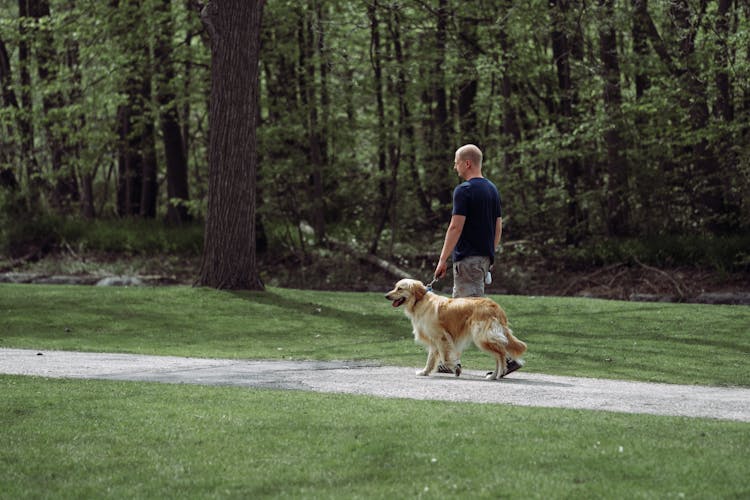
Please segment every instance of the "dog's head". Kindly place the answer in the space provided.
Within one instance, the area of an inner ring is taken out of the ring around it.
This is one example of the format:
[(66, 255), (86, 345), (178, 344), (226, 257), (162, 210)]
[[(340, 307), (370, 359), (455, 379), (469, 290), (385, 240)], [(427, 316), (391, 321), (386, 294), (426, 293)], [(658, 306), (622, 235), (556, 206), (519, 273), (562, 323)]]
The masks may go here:
[(423, 298), (427, 291), (426, 287), (421, 281), (410, 279), (402, 279), (396, 283), (394, 289), (389, 292), (384, 297), (392, 302), (393, 307), (398, 307), (412, 300), (412, 305)]

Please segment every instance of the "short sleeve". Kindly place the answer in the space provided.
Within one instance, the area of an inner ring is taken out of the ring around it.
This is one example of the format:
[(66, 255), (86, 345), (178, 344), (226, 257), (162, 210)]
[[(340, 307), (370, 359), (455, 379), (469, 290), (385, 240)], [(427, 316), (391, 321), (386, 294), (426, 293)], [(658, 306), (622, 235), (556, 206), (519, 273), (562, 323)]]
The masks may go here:
[(455, 188), (453, 195), (453, 215), (458, 215), (467, 216), (469, 211), (470, 191), (466, 185), (462, 184)]

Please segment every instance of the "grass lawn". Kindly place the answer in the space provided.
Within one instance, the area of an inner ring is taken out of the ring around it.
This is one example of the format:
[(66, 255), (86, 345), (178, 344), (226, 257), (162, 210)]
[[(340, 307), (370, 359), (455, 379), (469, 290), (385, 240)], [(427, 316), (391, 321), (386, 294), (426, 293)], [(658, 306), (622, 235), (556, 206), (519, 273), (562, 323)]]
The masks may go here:
[(747, 498), (750, 493), (748, 478), (750, 439), (749, 424), (695, 419), (493, 405), (381, 399), (371, 397), (147, 383), (46, 379), (0, 375), (0, 498), (16, 498), (546, 498)]
[[(187, 287), (123, 288), (0, 284), (0, 347), (162, 354), (187, 356), (254, 359), (376, 360), (384, 364), (419, 367), (424, 365), (425, 351), (413, 341), (410, 323), (401, 310), (392, 308), (382, 294), (325, 292), (278, 289), (257, 293), (220, 291)], [(750, 307), (685, 304), (638, 303), (572, 298), (540, 298), (502, 296), (494, 297), (507, 311), (515, 334), (529, 345), (526, 370), (553, 374), (693, 384), (750, 386)], [(491, 369), (490, 357), (472, 347), (461, 358), (466, 369)]]
[[(750, 496), (750, 426), (746, 423), (587, 411), (408, 400), (254, 389), (85, 380), (60, 380), (0, 375), (0, 498), (456, 498), (746, 498)], [(316, 292), (274, 288), (264, 293), (236, 293), (184, 287), (154, 288), (106, 288), (0, 284), (0, 346), (257, 359), (363, 359), (418, 368), (424, 361), (424, 351), (413, 343), (409, 321), (379, 294)], [(600, 300), (494, 296), (506, 308), (517, 336), (530, 344), (525, 371), (694, 384), (750, 386), (750, 311), (749, 307), (632, 303)], [(489, 358), (472, 348), (462, 359), (471, 370), (490, 366)]]

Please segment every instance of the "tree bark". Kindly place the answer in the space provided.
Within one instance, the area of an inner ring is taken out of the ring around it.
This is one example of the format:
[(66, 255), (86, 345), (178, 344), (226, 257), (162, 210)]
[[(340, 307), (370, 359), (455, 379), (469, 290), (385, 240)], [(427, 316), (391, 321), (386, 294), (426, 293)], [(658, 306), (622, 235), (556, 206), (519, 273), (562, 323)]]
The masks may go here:
[(154, 126), (153, 116), (150, 110), (151, 93), (151, 79), (149, 47), (131, 31), (131, 27), (145, 21), (142, 4), (142, 0), (126, 0), (119, 3), (118, 9), (128, 9), (129, 24), (120, 27), (128, 60), (123, 92), (127, 97), (126, 103), (120, 106), (118, 113), (118, 134), (119, 138), (118, 169), (117, 211), (119, 216), (140, 216), (146, 218), (155, 218), (158, 189), (156, 173)]
[[(695, 42), (698, 23), (691, 19), (692, 12), (688, 0), (675, 0), (670, 5), (670, 16), (678, 31), (679, 41), (679, 57), (685, 69), (676, 75), (681, 83), (681, 106), (686, 110), (692, 131), (703, 131), (708, 125), (710, 118), (706, 85), (700, 78), (700, 70), (695, 51)], [(695, 178), (688, 180), (694, 185), (698, 186), (696, 199), (698, 211), (705, 222), (704, 226), (712, 233), (720, 232), (722, 224), (718, 219), (724, 210), (724, 204), (721, 181), (716, 159), (707, 140), (703, 137), (687, 148), (692, 156)], [(701, 10), (698, 17), (702, 17), (707, 0), (701, 0)]]
[[(47, 23), (39, 22), (36, 31), (38, 42), (35, 46), (38, 76), (42, 89), (42, 107), (44, 116), (42, 121), (51, 168), (53, 182), (51, 201), (53, 206), (59, 211), (66, 212), (79, 200), (80, 196), (75, 173), (70, 164), (70, 158), (66, 158), (64, 140), (57, 124), (58, 118), (54, 117), (56, 111), (63, 106), (62, 92), (54, 88), (57, 84), (57, 63), (58, 57), (51, 28)], [(37, 0), (30, 3), (30, 13), (33, 19), (38, 21), (50, 18), (50, 4), (48, 0)]]
[(628, 232), (629, 206), (627, 201), (628, 183), (627, 163), (623, 153), (624, 146), (619, 131), (622, 125), (620, 77), (620, 71), (617, 50), (617, 36), (614, 27), (614, 9), (613, 0), (600, 0), (599, 5), (601, 13), (599, 37), (600, 41), (600, 56), (602, 63), (604, 85), (603, 98), (605, 111), (608, 125), (605, 125), (604, 138), (607, 150), (607, 226), (609, 236), (626, 236)]
[(716, 113), (724, 122), (731, 122), (734, 118), (734, 109), (732, 104), (730, 79), (728, 70), (730, 58), (728, 42), (729, 36), (729, 31), (730, 11), (732, 4), (732, 0), (718, 0), (718, 7), (716, 25), (715, 27), (718, 38), (718, 44), (715, 56), (715, 60), (717, 69), (715, 76), (715, 81), (717, 90)]
[(35, 132), (32, 118), (33, 114), (31, 70), (31, 43), (33, 30), (30, 29), (33, 9), (31, 0), (19, 0), (19, 67), (20, 89), (20, 111), (18, 115), (22, 162), (26, 169), (26, 176), (29, 182), (29, 202), (32, 207), (36, 204), (43, 182), (41, 173), (35, 152)]
[(479, 86), (478, 71), (475, 64), (479, 49), (479, 40), (477, 24), (471, 20), (462, 19), (459, 28), (461, 35), (461, 46), (462, 52), (460, 56), (461, 78), (458, 94), (458, 113), (461, 137), (461, 143), (473, 143), (481, 148), (485, 148), (480, 139), (475, 104)]
[(221, 289), (264, 289), (257, 265), (255, 244), (256, 232), (255, 224), (257, 155), (256, 136), (261, 23), (264, 0), (212, 0), (203, 8), (202, 18), (211, 39), (211, 78), (209, 164), (209, 189), (203, 253), (199, 278), (195, 284)]
[(157, 100), (160, 106), (160, 124), (167, 168), (167, 214), (166, 219), (169, 224), (176, 225), (189, 222), (192, 218), (184, 202), (189, 201), (188, 167), (180, 124), (176, 100), (176, 93), (173, 87), (173, 80), (175, 76), (171, 42), (174, 32), (171, 10), (171, 0), (163, 0), (158, 6), (157, 15), (160, 29), (158, 30), (155, 51), (156, 67), (162, 72), (156, 76), (157, 90)]
[(399, 107), (399, 118), (400, 134), (403, 134), (407, 144), (409, 145), (408, 152), (403, 155), (405, 163), (409, 166), (415, 196), (422, 211), (424, 220), (430, 220), (432, 213), (429, 199), (424, 189), (416, 164), (416, 134), (407, 96), (407, 82), (406, 61), (403, 45), (401, 41), (401, 19), (402, 13), (401, 6), (395, 5), (393, 11), (393, 21), (391, 33), (394, 49), (394, 54), (398, 68), (397, 73), (397, 92)]
[[(0, 186), (15, 191), (19, 187), (19, 183), (12, 167), (13, 162), (11, 156), (8, 152), (13, 149), (12, 139), (15, 135), (12, 131), (10, 123), (6, 129), (5, 138), (0, 141)], [(4, 107), (12, 108), (15, 113), (18, 113), (18, 104), (15, 93), (12, 86), (12, 79), (10, 61), (4, 41), (0, 38), (0, 89), (2, 97), (2, 103)]]
[[(551, 33), (553, 57), (557, 72), (560, 95), (557, 123), (558, 132), (562, 135), (569, 133), (573, 125), (574, 111), (573, 107), (576, 91), (572, 83), (570, 62), (571, 52), (571, 43), (566, 19), (569, 8), (569, 0), (550, 0), (553, 27)], [(577, 244), (582, 238), (581, 230), (582, 218), (578, 202), (578, 186), (583, 170), (579, 158), (565, 156), (560, 161), (560, 169), (565, 179), (565, 186), (567, 194), (567, 218), (565, 226), (565, 238), (567, 244)]]
[(433, 49), (430, 58), (432, 65), (429, 69), (427, 87), (423, 94), (425, 110), (423, 126), (425, 130), (427, 151), (424, 156), (426, 178), (425, 183), (426, 193), (430, 200), (438, 199), (439, 204), (436, 211), (431, 208), (431, 218), (428, 222), (432, 224), (446, 221), (450, 217), (453, 179), (449, 174), (453, 152), (456, 148), (451, 139), (445, 76), (447, 33), (449, 14), (447, 0), (439, 0), (435, 13), (436, 19), (434, 38), (430, 45)]
[(385, 109), (384, 100), (381, 45), (379, 21), (378, 16), (378, 0), (374, 0), (368, 7), (368, 15), (370, 22), (370, 60), (373, 71), (376, 103), (377, 125), (377, 170), (378, 176), (377, 181), (379, 197), (377, 203), (378, 207), (373, 213), (375, 225), (375, 229), (369, 251), (373, 255), (377, 253), (380, 236), (385, 226), (389, 209), (387, 205), (388, 188), (386, 180), (387, 156), (387, 135), (385, 119)]
[(639, 62), (636, 66), (636, 72), (634, 80), (637, 100), (641, 99), (645, 93), (650, 87), (650, 78), (647, 72), (643, 68), (643, 62), (648, 54), (648, 31), (646, 23), (647, 21), (647, 0), (632, 0), (634, 11), (632, 26), (633, 50)]

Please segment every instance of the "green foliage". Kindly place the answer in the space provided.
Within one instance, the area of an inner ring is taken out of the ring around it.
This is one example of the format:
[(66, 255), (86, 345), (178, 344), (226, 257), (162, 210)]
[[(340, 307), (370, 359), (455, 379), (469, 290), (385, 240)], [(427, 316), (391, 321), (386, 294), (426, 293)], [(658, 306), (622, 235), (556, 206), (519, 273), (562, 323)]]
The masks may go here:
[(564, 251), (565, 255), (571, 262), (587, 266), (637, 262), (662, 267), (699, 266), (725, 272), (748, 271), (748, 250), (750, 243), (750, 234), (730, 236), (718, 236), (714, 237), (697, 235), (692, 236), (670, 235), (623, 239), (598, 239), (590, 241), (578, 248), (569, 248)]
[[(303, 219), (321, 233), (346, 234), (368, 249), (380, 242), (379, 253), (388, 253), (416, 237), (432, 247), (447, 221), (451, 186), (459, 181), (451, 170), (452, 153), (460, 143), (475, 142), (485, 151), (485, 174), (500, 186), (510, 238), (575, 242), (638, 234), (731, 235), (747, 232), (750, 219), (750, 159), (745, 81), (750, 81), (748, 8), (732, 1), (728, 31), (719, 30), (718, 3), (709, 3), (704, 13), (691, 1), (687, 18), (695, 29), (691, 54), (671, 3), (650, 3), (647, 10), (660, 38), (648, 37), (645, 53), (635, 51), (635, 11), (629, 2), (614, 2), (614, 15), (606, 17), (597, 3), (574, 2), (558, 8), (545, 1), (477, 3), (446, 2), (444, 18), (436, 1), (356, 3), (334, 0), (307, 3), (270, 0), (265, 5), (260, 75), (258, 213), (274, 239), (298, 254), (310, 253), (295, 229)], [(75, 214), (86, 202), (104, 220), (116, 212), (122, 139), (118, 135), (118, 113), (139, 92), (139, 113), (127, 140), (154, 125), (159, 188), (157, 217), (164, 216), (169, 199), (165, 157), (158, 122), (160, 112), (174, 105), (187, 145), (191, 213), (199, 218), (205, 213), (208, 176), (207, 156), (210, 41), (191, 2), (171, 2), (167, 12), (157, 0), (119, 5), (51, 0), (49, 17), (19, 19), (17, 4), (0, 6), (0, 36), (10, 55), (10, 88), (21, 105), (0, 105), (1, 168), (12, 170), (22, 185), (16, 195), (48, 214)], [(616, 110), (605, 106), (600, 32), (609, 27), (616, 32), (621, 102)], [(174, 28), (168, 41), (176, 71), (171, 76), (157, 63), (156, 50), (167, 19)], [(622, 141), (615, 155), (625, 183), (612, 186), (606, 133), (614, 128)], [(551, 38), (553, 33), (566, 38), (570, 88), (564, 89)], [(609, 201), (616, 194), (628, 215), (622, 230), (612, 230)], [(719, 75), (727, 74), (733, 119), (721, 116)], [(74, 180), (80, 196), (55, 197), (58, 181)], [(97, 246), (131, 248), (138, 243), (112, 236)], [(175, 95), (171, 102), (158, 104), (154, 94), (164, 85)], [(20, 59), (23, 43), (31, 50), (26, 68)], [(703, 262), (721, 260), (728, 269), (726, 256), (695, 257)], [(379, 89), (374, 77), (376, 62), (383, 72)], [(649, 85), (636, 90), (635, 81), (646, 76)], [(89, 179), (92, 200), (82, 196)], [(476, 83), (476, 94), (467, 98), (465, 91)], [(465, 104), (475, 123), (467, 126)], [(660, 40), (668, 58), (656, 52)], [(25, 70), (31, 82), (21, 81)]]
[(174, 227), (166, 226), (160, 222), (140, 219), (107, 220), (99, 219), (92, 221), (46, 215), (41, 215), (33, 218), (22, 220), (10, 225), (2, 241), (5, 251), (13, 257), (21, 257), (31, 251), (47, 252), (67, 247), (78, 252), (109, 252), (134, 255), (143, 254), (199, 254), (202, 248), (203, 228), (201, 224)]

